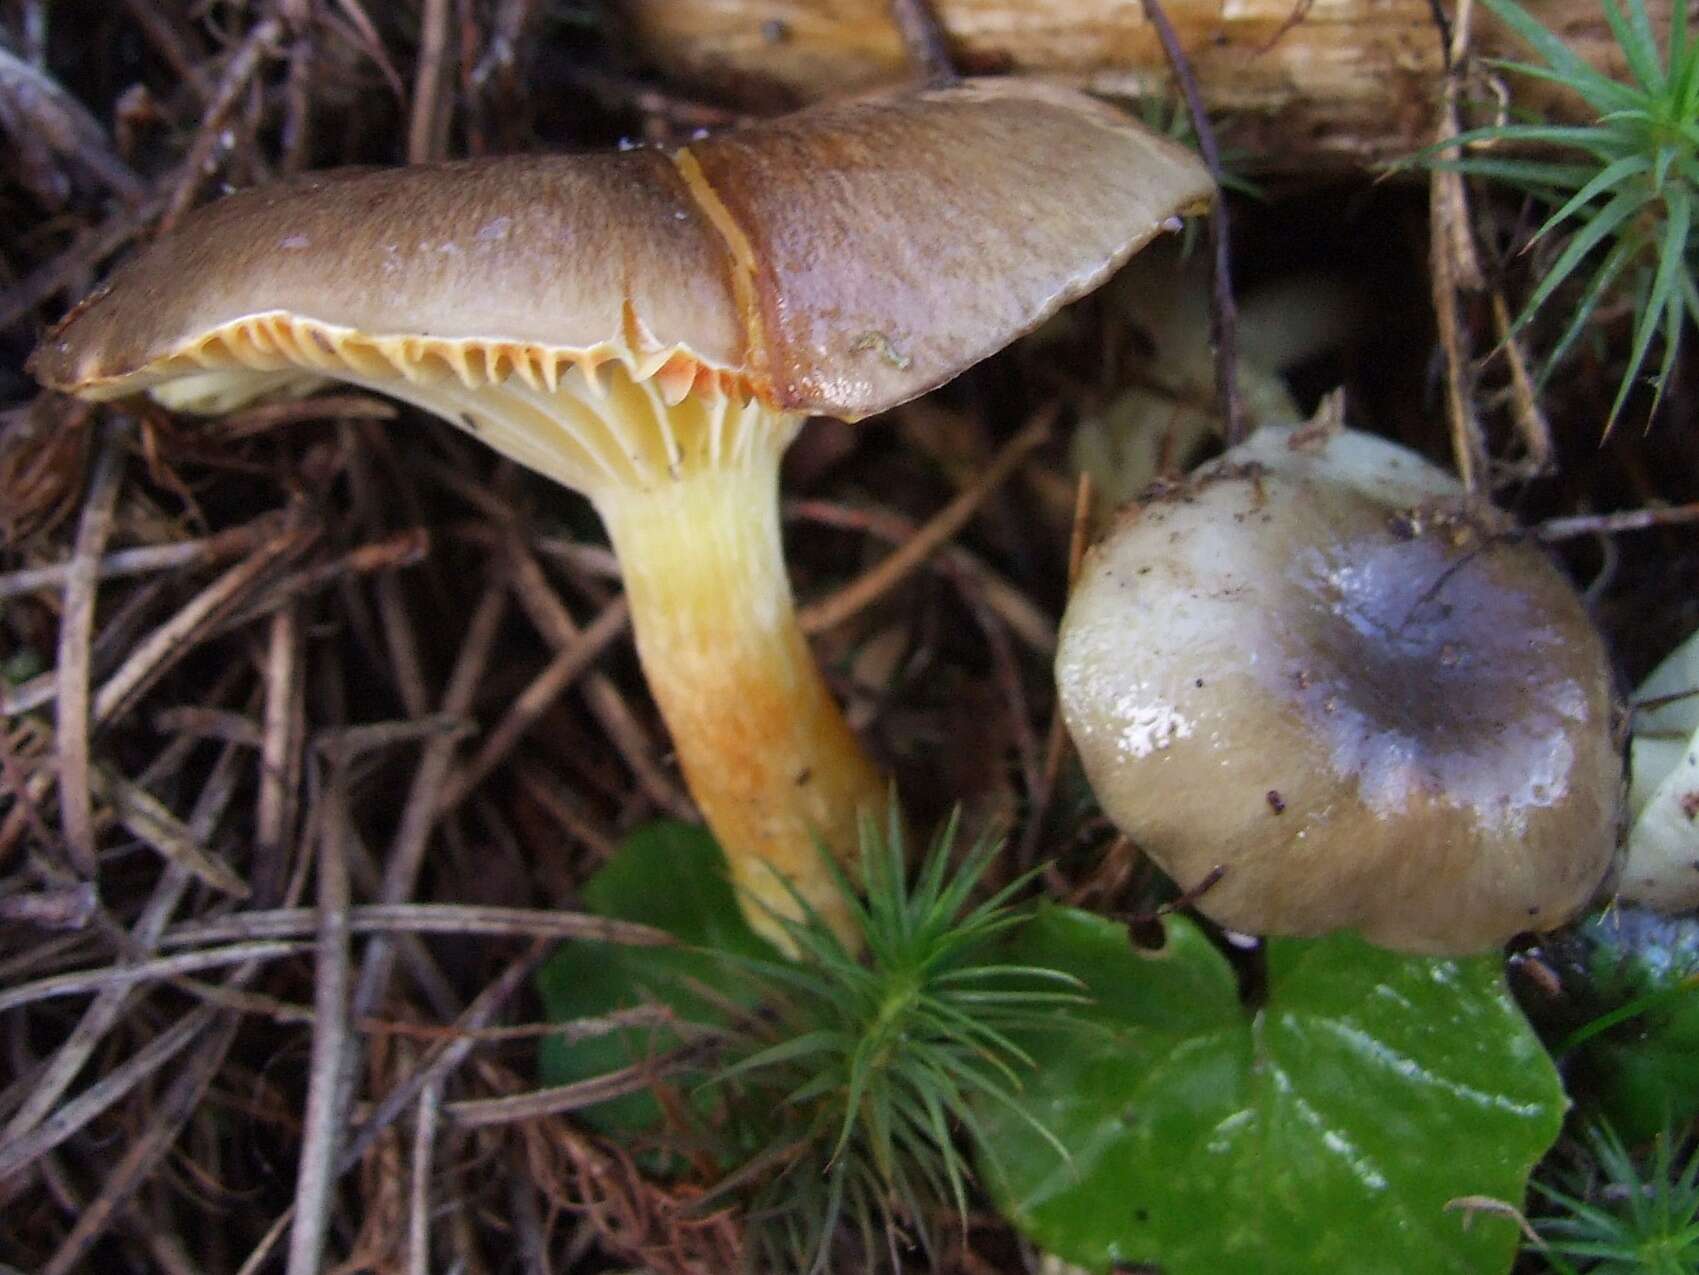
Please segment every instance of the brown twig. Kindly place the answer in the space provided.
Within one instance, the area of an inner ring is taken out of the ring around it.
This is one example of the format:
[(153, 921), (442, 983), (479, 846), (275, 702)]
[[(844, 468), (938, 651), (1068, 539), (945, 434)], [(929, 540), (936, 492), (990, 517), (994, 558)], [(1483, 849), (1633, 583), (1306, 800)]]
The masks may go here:
[(701, 1057), (711, 1041), (686, 1047), (663, 1056), (582, 1081), (499, 1098), (462, 1100), (445, 1105), (445, 1114), (461, 1127), (474, 1128), (532, 1120), (574, 1111), (643, 1090)]
[(51, 1115), (30, 1123), (28, 1132), (0, 1142), (0, 1184), (69, 1138), (174, 1059), (209, 1027), (220, 1011), (208, 1006), (190, 1011), (77, 1096), (74, 1101), (60, 1105), (48, 1104)]
[(618, 846), (615, 834), (595, 820), (581, 808), (581, 804), (550, 770), (521, 762), (516, 770), (519, 788), (568, 834), (588, 847), (597, 861), (606, 862), (616, 854)]
[(499, 723), (487, 734), (474, 756), (446, 780), (439, 800), (438, 815), (446, 815), (459, 805), (484, 778), (503, 762), (524, 735), (538, 719), (629, 626), (629, 610), (623, 598), (605, 608), (601, 615), (570, 644), (561, 646), (554, 657), (510, 704)]
[(928, 82), (943, 85), (959, 79), (949, 47), (948, 37), (929, 0), (889, 0), (889, 11), (906, 47), (910, 63)]
[(118, 422), (107, 425), (95, 465), (65, 583), (65, 608), (60, 627), (57, 668), (56, 745), (62, 833), (67, 854), (74, 869), (87, 880), (95, 877), (97, 867), (91, 796), (91, 645), (98, 585), (98, 564), (110, 532), (125, 468), (127, 430)]
[[(1237, 384), (1237, 311), (1233, 294), (1229, 214), (1224, 197), (1217, 197), (1209, 218), (1209, 239), (1212, 253), (1211, 340), (1216, 352), (1215, 371), (1217, 406), (1227, 447), (1235, 446), (1245, 438), (1245, 423)], [(1174, 78), (1182, 93), (1193, 125), (1198, 150), (1218, 188), (1222, 185), (1224, 171), (1212, 125), (1189, 61), (1160, 0), (1141, 0), (1143, 10), (1158, 36)]]
[(969, 522), (984, 501), (1011, 475), (1032, 451), (1048, 439), (1058, 409), (1052, 406), (1045, 409), (999, 450), (979, 478), (939, 511), (884, 560), (825, 599), (801, 609), (799, 620), (806, 632), (817, 632), (844, 622), (900, 582)]
[(352, 1050), (348, 1028), (350, 978), (350, 895), (344, 844), (349, 825), (345, 801), (346, 777), (339, 762), (334, 762), (322, 801), (326, 807), (319, 840), (317, 906), (315, 911), (314, 1018), (306, 1100), (294, 1198), (295, 1221), (290, 1236), (286, 1275), (318, 1275), (329, 1220), (335, 1175), (333, 1170), (346, 1121), (345, 1112), (350, 1095)]
[(163, 206), (163, 201), (155, 198), (138, 209), (117, 211), (104, 222), (79, 232), (69, 247), (0, 294), (0, 330), (11, 328), (27, 317), (42, 302), (67, 288), (87, 280), (97, 264), (135, 238), (146, 224)]
[[(1460, 291), (1477, 291), (1485, 285), (1471, 229), (1465, 186), (1460, 172), (1436, 166), (1429, 176), (1430, 284), (1445, 377), (1445, 407), (1459, 477), (1470, 494), (1479, 492), (1485, 480), (1486, 446), (1468, 391), (1470, 363), (1459, 298)], [(1458, 108), (1470, 38), (1472, 0), (1460, 0), (1446, 40), (1447, 72), (1435, 142), (1445, 143), (1461, 133)]]
[(1536, 534), (1540, 540), (1551, 542), (1586, 535), (1608, 535), (1699, 522), (1699, 502), (1683, 505), (1599, 514), (1587, 514), (1550, 518), (1537, 525)]
[(243, 962), (275, 959), (309, 950), (311, 945), (303, 942), (258, 942), (238, 944), (93, 971), (82, 971), (50, 977), (0, 990), (0, 1011), (51, 998), (96, 992), (106, 988), (128, 987)]
[(289, 175), (303, 171), (310, 159), (313, 130), (313, 111), (318, 55), (316, 34), (319, 0), (280, 0), (279, 11), (290, 40), (284, 90), (285, 105), (280, 141), (282, 170)]
[(199, 845), (188, 827), (176, 818), (164, 804), (130, 781), (103, 768), (96, 768), (92, 775), (95, 790), (111, 805), (114, 816), (129, 833), (150, 846), (171, 863), (183, 869), (209, 887), (236, 899), (249, 898), (250, 888), (234, 871)]
[(411, 164), (443, 158), (451, 107), (442, 91), (444, 67), (447, 59), (448, 0), (424, 0), (420, 21), (421, 39), (417, 62), (417, 71), (408, 132), (407, 157)]
[(379, 1134), (396, 1121), (429, 1085), (439, 1084), (465, 1061), (476, 1041), (464, 1032), (485, 1026), (540, 964), (550, 947), (536, 941), (473, 1001), (455, 1023), (463, 1034), (432, 1049), (415, 1069), (387, 1093), (352, 1136), (335, 1166), (338, 1177), (359, 1163)]
[[(971, 581), (1010, 629), (1032, 650), (1042, 655), (1053, 655), (1056, 638), (1054, 624), (1044, 610), (972, 552), (956, 545), (945, 545), (939, 553), (939, 570), (957, 579)], [(825, 501), (804, 500), (787, 503), (786, 515), (838, 528), (868, 533), (900, 547), (912, 541), (921, 525), (886, 510), (863, 508), (851, 509)], [(808, 606), (799, 611), (799, 622), (804, 632), (811, 635), (830, 627), (831, 616), (823, 618)]]
[[(689, 819), (696, 817), (693, 803), (653, 759), (654, 745), (610, 678), (597, 672), (586, 677), (586, 701), (649, 797), (660, 808), (678, 818)], [(515, 530), (507, 539), (515, 595), (531, 621), (563, 656), (582, 647), (584, 634), (551, 587), (539, 564), (526, 548)]]
[(77, 1221), (49, 1262), (44, 1265), (40, 1275), (68, 1275), (81, 1268), (88, 1251), (112, 1224), (119, 1211), (169, 1151), (219, 1069), (235, 1037), (239, 1020), (227, 1018), (212, 1038), (206, 1040), (165, 1091), (145, 1130), (133, 1139), (105, 1181), (98, 1196), (77, 1212)]
[[(437, 799), (452, 763), (454, 742), (437, 736), (424, 745), (384, 867), (378, 902), (399, 903), (411, 895), (437, 816)], [(509, 586), (499, 571), (487, 583), (470, 619), (462, 646), (439, 705), (439, 712), (458, 717), (469, 715), (472, 701), (486, 668), (507, 601)], [(394, 957), (394, 947), (381, 937), (369, 945), (362, 961), (353, 1002), (356, 1015), (369, 1015), (380, 1002), (386, 990)]]
[(220, 615), (238, 605), (249, 592), (257, 588), (274, 566), (304, 550), (315, 536), (310, 529), (291, 529), (280, 534), (244, 561), (231, 568), (193, 598), (131, 651), (129, 658), (103, 684), (93, 700), (96, 723), (108, 721), (131, 703), (201, 640), (210, 637)]
[(210, 92), (204, 73), (205, 50), (200, 48), (196, 30), (187, 22), (174, 22), (172, 6), (159, 4), (157, 0), (123, 0), (125, 7), (147, 38), (180, 80), (187, 84), (195, 96), (204, 101)]
[(363, 393), (319, 393), (306, 398), (257, 404), (208, 425), (208, 431), (224, 442), (231, 443), (272, 433), (277, 430), (297, 424), (328, 420), (362, 420), (391, 421), (400, 414), (394, 402)]
[(1521, 476), (1532, 477), (1549, 472), (1553, 465), (1554, 449), (1550, 423), (1540, 404), (1537, 389), (1529, 372), (1521, 334), (1515, 331), (1503, 291), (1495, 286), (1490, 297), (1496, 337), (1509, 369), (1513, 424), (1528, 454), (1517, 470)]
[[(279, 532), (282, 516), (268, 513), (260, 518), (201, 539), (119, 550), (103, 555), (95, 565), (95, 574), (101, 583), (151, 573), (195, 568), (242, 555)], [(69, 561), (49, 566), (22, 569), (0, 575), (0, 600), (64, 586), (73, 564)]]
[[(639, 946), (670, 946), (677, 942), (668, 932), (638, 923), (570, 911), (456, 904), (364, 904), (351, 907), (350, 927), (354, 934), (401, 933), (541, 938), (614, 943)], [(221, 918), (183, 922), (161, 933), (157, 943), (164, 951), (203, 945), (305, 937), (313, 933), (314, 913), (305, 907), (236, 912)]]
[[(132, 995), (130, 986), (102, 989), (84, 1012), (77, 1025), (46, 1066), (33, 1078), (29, 1095), (0, 1135), (0, 1155), (44, 1120), (118, 1018)], [(164, 872), (131, 932), (132, 948), (143, 955), (153, 951), (192, 879), (188, 869), (173, 865)], [(214, 765), (188, 819), (189, 836), (198, 843), (207, 839), (227, 806), (234, 789), (236, 751), (227, 747)], [(7, 1175), (0, 1169), (0, 1180)]]
[(407, 1261), (407, 1275), (430, 1275), (430, 1239), (432, 1215), (431, 1192), (431, 1175), (442, 1100), (442, 1081), (427, 1083), (417, 1099), (409, 1190)]
[(350, 576), (386, 572), (415, 565), (425, 560), (430, 551), (430, 534), (424, 527), (414, 527), (390, 534), (376, 541), (359, 546), (335, 558), (301, 570), (279, 580), (267, 591), (264, 599), (221, 620), (215, 632), (221, 633), (238, 629), (295, 601), (306, 598)]
[(286, 875), (284, 864), (294, 815), (294, 798), (299, 785), (304, 708), (300, 672), (299, 606), (292, 604), (281, 607), (272, 617), (264, 673), (265, 694), (255, 821), (253, 868), (255, 894), (261, 901), (275, 898)]
[(203, 112), (197, 132), (189, 148), (160, 222), (161, 231), (170, 229), (195, 201), (203, 184), (215, 169), (214, 156), (221, 145), (228, 118), (241, 101), (263, 60), (274, 54), (284, 29), (282, 19), (272, 15), (256, 24), (231, 54)]
[(10, 134), (17, 155), (19, 172), (43, 207), (62, 208), (72, 192), (56, 159), (69, 159), (128, 203), (139, 202), (144, 186), (131, 168), (112, 151), (105, 132), (83, 105), (46, 72), (14, 56), (6, 47), (0, 44), (0, 130)]

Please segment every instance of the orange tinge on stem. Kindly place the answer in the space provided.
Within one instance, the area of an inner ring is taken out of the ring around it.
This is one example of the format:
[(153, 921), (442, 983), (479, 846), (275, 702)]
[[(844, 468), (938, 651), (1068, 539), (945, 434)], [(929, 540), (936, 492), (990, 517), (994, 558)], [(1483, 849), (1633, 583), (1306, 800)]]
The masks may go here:
[(692, 792), (724, 850), (747, 917), (759, 932), (789, 950), (776, 916), (795, 917), (799, 912), (793, 890), (853, 947), (860, 942), (850, 931), (848, 908), (821, 856), (821, 846), (852, 870), (861, 815), (883, 816), (888, 797), (885, 781), (867, 759), (818, 672), (798, 624), (783, 559), (775, 487), (780, 446), (758, 447), (746, 463), (696, 471), (649, 490), (604, 497), (596, 501), (623, 564), (640, 655)]

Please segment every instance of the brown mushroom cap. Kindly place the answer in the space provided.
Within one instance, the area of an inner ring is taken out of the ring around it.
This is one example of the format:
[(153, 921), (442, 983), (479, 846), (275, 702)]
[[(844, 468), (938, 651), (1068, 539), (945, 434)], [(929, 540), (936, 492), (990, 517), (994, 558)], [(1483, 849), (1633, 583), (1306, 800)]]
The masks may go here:
[(1612, 737), (1613, 686), (1603, 645), (1574, 591), (1537, 549), (1471, 517), (1454, 480), (1410, 452), (1366, 435), (1344, 434), (1317, 450), (1289, 429), (1266, 429), (1186, 482), (1130, 508), (1086, 562), (1062, 627), (1056, 674), (1066, 720), (1103, 809), (1186, 890), (1222, 871), (1196, 905), (1225, 926), (1257, 934), (1308, 935), (1352, 927), (1382, 946), (1425, 953), (1468, 952), (1562, 923), (1588, 902), (1613, 860), (1621, 785), (1620, 753)]
[(343, 365), (412, 378), (423, 367), (472, 384), (514, 375), (552, 384), (564, 364), (621, 359), (642, 379), (665, 367), (669, 396), (716, 372), (782, 410), (859, 418), (941, 384), (1100, 282), (1179, 211), (1205, 204), (1213, 190), (1193, 154), (1081, 94), (1022, 81), (990, 80), (842, 101), (666, 151), (523, 157), (320, 174), (239, 193), (197, 211), (126, 264), (43, 341), (31, 369), (45, 384), (87, 396), (111, 397), (204, 369), (288, 364), (335, 375)]

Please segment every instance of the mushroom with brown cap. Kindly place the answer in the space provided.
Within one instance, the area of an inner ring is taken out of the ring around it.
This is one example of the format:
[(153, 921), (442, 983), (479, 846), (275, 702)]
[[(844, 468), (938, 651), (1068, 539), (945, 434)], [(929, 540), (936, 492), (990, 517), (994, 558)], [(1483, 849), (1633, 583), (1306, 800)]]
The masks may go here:
[(752, 922), (773, 935), (770, 913), (795, 915), (790, 888), (843, 931), (848, 919), (815, 845), (848, 854), (860, 814), (883, 806), (886, 786), (843, 721), (799, 633), (782, 555), (776, 495), (778, 459), (808, 414), (862, 418), (941, 384), (1099, 283), (1180, 212), (1206, 205), (1213, 188), (1196, 157), (1090, 98), (1029, 82), (969, 81), (830, 104), (677, 148), (322, 173), (237, 194), (194, 213), (126, 264), (43, 340), (31, 366), (46, 385), (103, 400), (148, 390), (172, 406), (221, 411), (266, 393), (298, 391), (330, 378), (400, 397), (471, 432), (518, 461), (588, 495), (604, 520), (624, 570), (640, 655), (693, 793), (726, 852)]
[(1452, 477), (1404, 449), (1365, 434), (1267, 428), (1191, 477), (1132, 506), (1087, 560), (1064, 617), (1056, 669), (1063, 714), (1105, 812), (1221, 925), (1256, 934), (1312, 935), (1347, 927), (1390, 949), (1439, 954), (1473, 951), (1564, 922), (1588, 902), (1613, 862), (1622, 782), (1612, 677), (1602, 642), (1574, 591), (1538, 549), (1470, 506)]

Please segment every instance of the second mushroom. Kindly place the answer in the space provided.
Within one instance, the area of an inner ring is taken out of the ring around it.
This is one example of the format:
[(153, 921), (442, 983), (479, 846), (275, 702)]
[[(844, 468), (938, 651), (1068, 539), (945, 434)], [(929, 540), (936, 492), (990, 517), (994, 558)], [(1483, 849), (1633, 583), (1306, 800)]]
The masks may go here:
[(751, 922), (777, 939), (799, 896), (848, 937), (848, 914), (816, 846), (849, 860), (860, 815), (886, 802), (886, 784), (844, 722), (797, 625), (780, 539), (776, 482), (781, 455), (809, 414), (863, 418), (943, 383), (1100, 282), (1181, 212), (1205, 206), (1213, 188), (1195, 156), (1083, 95), (1019, 81), (973, 81), (839, 102), (679, 147), (326, 173), (239, 193), (196, 212), (131, 260), (44, 339), (31, 366), (46, 385), (105, 400), (147, 390), (176, 408), (211, 411), (337, 379), (411, 401), (592, 500), (622, 562), (640, 655), (692, 792), (725, 852)]

